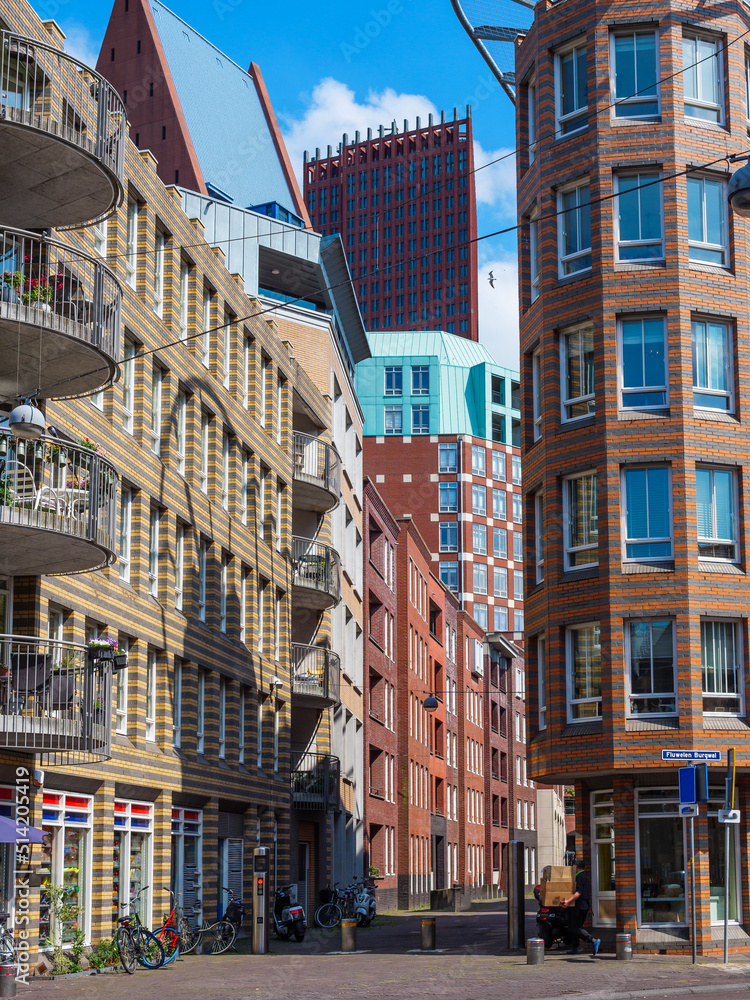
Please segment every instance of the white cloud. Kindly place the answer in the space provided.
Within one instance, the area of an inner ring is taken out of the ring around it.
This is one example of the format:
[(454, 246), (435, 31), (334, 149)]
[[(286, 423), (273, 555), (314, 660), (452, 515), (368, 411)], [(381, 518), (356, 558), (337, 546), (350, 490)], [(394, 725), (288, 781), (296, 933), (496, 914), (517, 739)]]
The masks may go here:
[[(479, 339), (500, 365), (515, 370), (519, 370), (519, 340), (517, 262), (513, 255), (486, 257), (480, 255), (478, 271)], [(494, 275), (494, 288), (490, 286), (488, 278), (490, 270)]]
[(490, 214), (495, 215), (500, 219), (509, 219), (515, 222), (516, 208), (516, 171), (515, 155), (511, 150), (502, 148), (490, 151), (485, 151), (478, 141), (474, 140), (475, 181), (477, 204), (480, 209), (490, 209)]
[(335, 150), (345, 132), (352, 142), (357, 130), (365, 137), (368, 127), (375, 132), (380, 125), (389, 128), (394, 119), (400, 132), (405, 119), (409, 119), (410, 127), (414, 128), (417, 115), (425, 124), (430, 113), (439, 118), (439, 112), (433, 103), (423, 95), (398, 93), (390, 87), (380, 91), (370, 90), (362, 102), (357, 101), (355, 92), (342, 82), (326, 77), (317, 84), (310, 95), (307, 109), (300, 120), (280, 115), (284, 137), (292, 163), (301, 179), (303, 153), (307, 149), (313, 156), (317, 147), (321, 147), (321, 155), (325, 155), (329, 142)]
[(100, 42), (93, 38), (86, 26), (77, 21), (65, 21), (61, 26), (65, 34), (65, 51), (70, 55), (91, 67), (95, 67), (99, 56)]

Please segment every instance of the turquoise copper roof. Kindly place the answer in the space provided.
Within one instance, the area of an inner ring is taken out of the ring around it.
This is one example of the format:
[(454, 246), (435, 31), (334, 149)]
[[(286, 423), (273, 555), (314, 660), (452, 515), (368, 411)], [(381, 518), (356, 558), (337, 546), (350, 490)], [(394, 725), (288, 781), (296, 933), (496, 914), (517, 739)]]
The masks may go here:
[(153, 16), (204, 180), (215, 195), (224, 194), (236, 205), (245, 208), (276, 201), (289, 211), (295, 213), (295, 201), (284, 173), (254, 80), (250, 75), (158, 0), (150, 0)]

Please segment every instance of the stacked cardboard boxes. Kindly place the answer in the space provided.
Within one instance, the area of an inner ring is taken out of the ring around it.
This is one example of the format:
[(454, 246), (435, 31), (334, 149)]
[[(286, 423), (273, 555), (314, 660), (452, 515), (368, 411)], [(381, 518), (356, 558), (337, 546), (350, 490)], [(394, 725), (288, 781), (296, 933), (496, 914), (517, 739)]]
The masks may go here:
[(548, 907), (560, 906), (562, 900), (567, 899), (575, 892), (575, 885), (576, 871), (575, 867), (565, 866), (545, 866), (542, 873), (541, 888), (542, 905)]

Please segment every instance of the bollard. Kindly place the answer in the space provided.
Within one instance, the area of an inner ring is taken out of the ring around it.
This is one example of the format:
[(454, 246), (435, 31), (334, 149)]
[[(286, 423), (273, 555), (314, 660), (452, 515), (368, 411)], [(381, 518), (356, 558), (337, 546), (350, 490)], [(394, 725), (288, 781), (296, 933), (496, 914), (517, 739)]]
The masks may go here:
[(540, 965), (544, 963), (544, 955), (545, 949), (544, 940), (540, 938), (530, 938), (527, 943), (527, 965)]
[(632, 953), (632, 946), (631, 935), (627, 933), (618, 933), (616, 936), (616, 956), (617, 960), (631, 960), (633, 956)]
[(425, 918), (421, 920), (421, 951), (432, 951), (436, 950), (436, 918)]
[(16, 997), (16, 971), (15, 962), (4, 962), (0, 964), (0, 998), (11, 998)]
[(356, 938), (357, 924), (355, 919), (343, 919), (341, 922), (341, 951), (346, 953), (349, 952), (356, 952), (357, 948)]

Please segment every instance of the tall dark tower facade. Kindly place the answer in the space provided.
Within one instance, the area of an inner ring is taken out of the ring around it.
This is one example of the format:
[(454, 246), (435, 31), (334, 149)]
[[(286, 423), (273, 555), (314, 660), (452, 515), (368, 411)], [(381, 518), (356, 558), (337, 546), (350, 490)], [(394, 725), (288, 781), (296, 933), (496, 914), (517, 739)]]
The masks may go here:
[(471, 110), (468, 106), (465, 118), (459, 120), (456, 108), (451, 121), (443, 113), (436, 124), (431, 114), (425, 127), (417, 117), (414, 130), (406, 120), (401, 132), (394, 121), (390, 128), (368, 129), (366, 140), (357, 131), (352, 142), (345, 133), (335, 153), (329, 145), (326, 157), (305, 153), (304, 192), (313, 226), (324, 235), (341, 234), (362, 315), (368, 330), (443, 330), (477, 341), (478, 335), (476, 216)]

